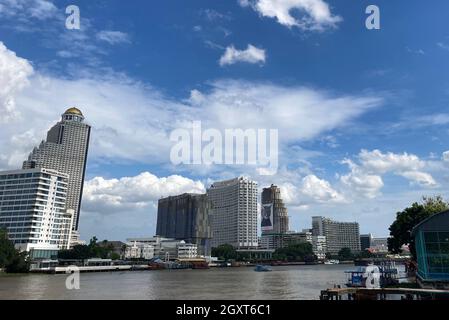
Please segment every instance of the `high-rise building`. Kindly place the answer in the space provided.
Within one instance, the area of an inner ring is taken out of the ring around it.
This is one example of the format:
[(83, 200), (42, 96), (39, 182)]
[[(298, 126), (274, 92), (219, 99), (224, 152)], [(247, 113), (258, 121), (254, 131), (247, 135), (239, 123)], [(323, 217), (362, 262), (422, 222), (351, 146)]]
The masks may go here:
[[(261, 228), (262, 232), (259, 246), (264, 249), (275, 249), (282, 248), (294, 243), (300, 236), (299, 234), (293, 233), (288, 233), (289, 229), (289, 220), (287, 208), (285, 206), (281, 196), (280, 188), (272, 184), (270, 187), (263, 189), (261, 197), (262, 204), (261, 205)], [(298, 236), (292, 236), (295, 234)]]
[(31, 258), (50, 258), (56, 255), (59, 249), (69, 249), (73, 221), (74, 211), (66, 208), (66, 200), (68, 184), (68, 175), (57, 171), (43, 168), (0, 172), (0, 227), (7, 230), (9, 238), (18, 250), (30, 252)]
[(262, 194), (261, 198), (262, 204), (262, 212), (267, 214), (262, 214), (262, 235), (279, 233), (283, 234), (289, 231), (289, 220), (287, 208), (285, 206), (281, 196), (281, 189), (274, 185), (272, 185), (268, 188), (264, 188)]
[(326, 237), (324, 236), (312, 236), (312, 246), (314, 254), (316, 255), (319, 260), (323, 260), (326, 258), (327, 246)]
[(312, 217), (312, 236), (325, 236), (326, 240), (327, 252), (333, 255), (337, 255), (342, 248), (349, 248), (353, 254), (360, 252), (360, 241), (359, 224), (355, 222), (340, 222), (334, 221), (328, 218), (320, 217)]
[(89, 142), (91, 128), (88, 124), (84, 123), (84, 117), (81, 111), (76, 108), (70, 108), (63, 113), (61, 121), (56, 124), (48, 131), (46, 141), (42, 141), (40, 145), (33, 150), (26, 161), (23, 164), (23, 169), (38, 168), (52, 169), (69, 175), (66, 208), (73, 209), (75, 213), (73, 227), (74, 232), (78, 230), (80, 209), (82, 196)]
[(164, 198), (158, 201), (158, 209), (156, 235), (166, 238), (172, 238), (178, 240), (183, 240), (189, 243), (193, 243), (197, 245), (199, 250), (200, 255), (210, 256), (211, 250), (210, 242), (212, 235), (210, 217), (212, 205), (206, 194), (191, 194), (187, 193), (181, 195)]
[(372, 240), (373, 238), (371, 234), (361, 234), (360, 236), (361, 250), (363, 251), (370, 248), (371, 246)]
[(257, 183), (246, 178), (241, 177), (225, 181), (213, 183), (211, 187), (207, 190), (207, 194), (213, 205), (212, 214), (212, 232), (213, 236), (212, 243), (212, 247), (216, 247), (223, 244), (229, 244), (238, 249), (258, 248), (258, 239), (257, 230), (258, 226), (257, 219)]
[(308, 232), (298, 232), (290, 231), (285, 233), (275, 233), (263, 235), (260, 240), (259, 247), (261, 249), (271, 249), (275, 250), (280, 248), (284, 248), (293, 245), (301, 243), (308, 243), (312, 244), (312, 233)]

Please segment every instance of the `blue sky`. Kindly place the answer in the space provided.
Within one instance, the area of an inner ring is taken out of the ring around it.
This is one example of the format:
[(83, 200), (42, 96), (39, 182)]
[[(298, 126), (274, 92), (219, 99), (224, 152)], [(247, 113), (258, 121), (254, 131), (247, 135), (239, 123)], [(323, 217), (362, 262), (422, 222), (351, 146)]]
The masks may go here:
[[(68, 106), (77, 105), (93, 128), (80, 232), (82, 236), (123, 240), (128, 237), (153, 235), (155, 228), (155, 212), (158, 197), (189, 191), (204, 191), (212, 181), (243, 174), (257, 180), (260, 188), (275, 183), (281, 186), (289, 211), (292, 229), (310, 228), (312, 215), (324, 215), (339, 220), (360, 222), (362, 231), (385, 237), (396, 212), (425, 195), (448, 194), (449, 176), (448, 129), (449, 119), (449, 33), (446, 28), (449, 5), (446, 1), (402, 1), (284, 0), (170, 1), (88, 1), (0, 0), (0, 88), (1, 134), (0, 169), (16, 168)], [(274, 128), (279, 130), (280, 150), (278, 175), (261, 177), (252, 166), (174, 166), (169, 162), (170, 132), (198, 119), (208, 128)], [(72, 3), (80, 7), (81, 30), (65, 29), (65, 8)], [(380, 8), (381, 30), (367, 30), (365, 8), (374, 3)]]

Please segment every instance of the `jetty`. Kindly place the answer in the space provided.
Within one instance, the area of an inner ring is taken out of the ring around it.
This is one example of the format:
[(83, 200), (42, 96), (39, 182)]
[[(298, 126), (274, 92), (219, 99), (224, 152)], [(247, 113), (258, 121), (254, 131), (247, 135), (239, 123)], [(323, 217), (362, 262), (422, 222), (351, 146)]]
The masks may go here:
[(332, 289), (322, 290), (320, 296), (320, 300), (393, 300), (430, 300), (449, 299), (449, 290), (426, 289), (414, 288), (330, 288)]

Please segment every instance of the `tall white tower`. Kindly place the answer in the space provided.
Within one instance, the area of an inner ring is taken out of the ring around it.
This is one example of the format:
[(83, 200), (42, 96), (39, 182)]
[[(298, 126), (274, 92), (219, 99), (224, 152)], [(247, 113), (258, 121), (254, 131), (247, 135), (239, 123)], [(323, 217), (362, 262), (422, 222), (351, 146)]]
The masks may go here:
[(84, 122), (84, 117), (81, 111), (76, 108), (70, 108), (63, 113), (61, 121), (56, 124), (48, 131), (46, 141), (42, 141), (40, 145), (33, 150), (26, 161), (23, 164), (23, 169), (40, 168), (52, 169), (69, 175), (68, 183), (66, 209), (74, 209), (74, 215), (73, 230), (77, 232), (79, 223), (79, 217), (83, 188), (91, 127)]
[(256, 248), (258, 244), (257, 230), (258, 226), (257, 219), (257, 183), (246, 178), (241, 177), (234, 179), (220, 182), (216, 182), (208, 189), (207, 194), (213, 205), (212, 214), (212, 247), (216, 247), (223, 244), (229, 244), (238, 249), (247, 249)]

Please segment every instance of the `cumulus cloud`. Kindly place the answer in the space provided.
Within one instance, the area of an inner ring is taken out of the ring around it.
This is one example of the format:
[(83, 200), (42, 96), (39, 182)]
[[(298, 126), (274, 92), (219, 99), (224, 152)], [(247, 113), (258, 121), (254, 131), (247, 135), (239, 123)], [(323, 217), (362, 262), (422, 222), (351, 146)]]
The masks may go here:
[(304, 195), (309, 197), (318, 202), (325, 202), (327, 203), (332, 202), (337, 203), (341, 203), (346, 201), (343, 195), (333, 189), (328, 181), (321, 179), (314, 175), (309, 175), (303, 178), (300, 192)]
[[(341, 16), (332, 15), (329, 5), (323, 0), (239, 0), (240, 5), (244, 7), (250, 7), (264, 17), (275, 18), (277, 22), (287, 27), (297, 27), (303, 30), (311, 30), (322, 31), (328, 28), (335, 28), (342, 20)], [(297, 9), (301, 14), (299, 17), (293, 14)]]
[(449, 151), (445, 151), (443, 154), (443, 161), (448, 162), (449, 162)]
[(15, 53), (6, 48), (2, 41), (0, 44), (0, 124), (5, 122), (19, 115), (19, 112), (16, 108), (15, 95), (19, 93), (23, 88), (29, 84), (29, 78), (33, 72), (33, 68), (27, 60), (17, 57)]
[(128, 34), (120, 31), (104, 30), (99, 32), (98, 32), (96, 36), (98, 40), (104, 41), (112, 45), (123, 43), (129, 43), (130, 39)]
[(90, 212), (96, 212), (105, 214), (110, 213), (121, 212), (125, 213), (128, 210), (150, 206), (154, 202), (160, 198), (185, 193), (205, 193), (205, 186), (199, 181), (195, 181), (178, 175), (174, 175), (160, 178), (148, 172), (144, 172), (134, 177), (125, 177), (118, 179), (106, 179), (102, 177), (96, 177), (90, 180), (86, 181), (83, 196), (83, 211)]
[(341, 182), (345, 185), (349, 187), (355, 193), (363, 196), (369, 198), (374, 198), (380, 195), (380, 191), (384, 185), (383, 181), (381, 176), (375, 174), (371, 174), (366, 172), (359, 166), (350, 160), (347, 159), (342, 162), (350, 166), (351, 172), (345, 175), (341, 176)]
[(397, 154), (390, 152), (384, 153), (379, 150), (368, 151), (363, 149), (358, 156), (358, 164), (346, 158), (343, 163), (348, 165), (351, 170), (348, 174), (342, 176), (341, 181), (344, 185), (348, 186), (361, 195), (371, 198), (378, 196), (382, 187), (384, 186), (382, 176), (389, 173), (404, 177), (410, 181), (424, 187), (435, 187), (437, 184), (433, 177), (428, 173), (424, 172), (426, 165), (425, 161), (421, 160), (418, 156), (406, 153), (401, 154)]
[(249, 44), (245, 50), (238, 50), (232, 45), (226, 48), (226, 49), (219, 61), (220, 66), (230, 65), (234, 64), (238, 62), (244, 62), (254, 64), (259, 63), (264, 64), (266, 59), (265, 50), (261, 49)]

